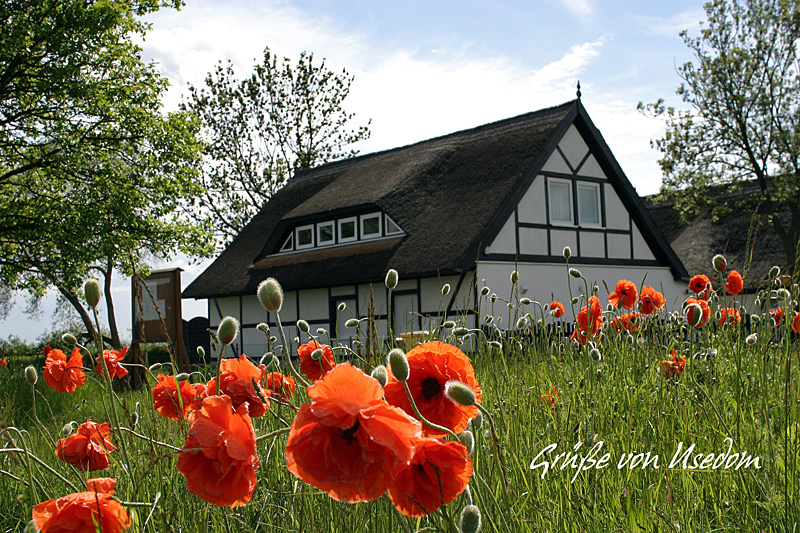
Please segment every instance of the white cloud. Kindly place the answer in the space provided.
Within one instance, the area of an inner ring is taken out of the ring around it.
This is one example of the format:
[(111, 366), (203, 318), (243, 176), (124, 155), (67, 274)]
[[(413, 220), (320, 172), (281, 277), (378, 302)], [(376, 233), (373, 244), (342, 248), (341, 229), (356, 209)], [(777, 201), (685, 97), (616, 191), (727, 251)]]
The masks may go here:
[(705, 12), (701, 7), (682, 11), (670, 17), (660, 17), (633, 15), (633, 22), (642, 26), (646, 34), (658, 36), (676, 37), (684, 30), (688, 30), (690, 34), (696, 34), (701, 25), (700, 23), (706, 19)]
[(593, 12), (592, 6), (588, 0), (558, 0), (565, 8), (578, 17), (584, 19), (590, 16)]

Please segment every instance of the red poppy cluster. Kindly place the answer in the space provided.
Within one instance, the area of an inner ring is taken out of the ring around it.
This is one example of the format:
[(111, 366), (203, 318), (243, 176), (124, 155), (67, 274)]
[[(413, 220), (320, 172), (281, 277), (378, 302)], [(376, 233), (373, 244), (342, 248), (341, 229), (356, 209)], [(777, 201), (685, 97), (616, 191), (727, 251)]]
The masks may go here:
[(621, 305), (624, 309), (632, 309), (637, 302), (638, 292), (635, 284), (628, 280), (622, 279), (617, 282), (615, 292), (613, 292), (609, 295), (608, 300), (616, 309)]
[(707, 323), (710, 313), (710, 309), (706, 300), (704, 299), (687, 298), (684, 304), (686, 312), (686, 320), (689, 325), (693, 325), (697, 328), (702, 328)]
[(99, 374), (103, 375), (101, 364), (101, 360), (104, 361), (110, 377), (110, 379), (125, 377), (129, 372), (120, 362), (124, 359), (128, 349), (128, 347), (124, 347), (121, 351), (113, 350), (104, 350), (101, 356), (96, 357), (96, 370)]
[(108, 452), (115, 450), (110, 438), (111, 430), (108, 423), (97, 424), (88, 419), (85, 423), (81, 424), (75, 433), (57, 441), (56, 446), (56, 455), (65, 462), (76, 466), (82, 470), (94, 471), (103, 470), (109, 467), (109, 459)]
[(775, 326), (777, 327), (783, 324), (785, 317), (785, 310), (782, 306), (776, 309), (770, 310), (770, 314), (773, 320)]
[[(330, 346), (324, 344), (320, 344), (312, 340), (311, 342), (301, 345), (297, 351), (300, 362), (301, 372), (312, 381), (316, 381), (321, 378), (334, 367), (334, 357), (333, 352)], [(322, 355), (318, 360), (314, 360), (312, 356), (317, 349), (322, 350)]]
[(559, 318), (564, 315), (565, 309), (562, 303), (557, 301), (553, 301), (549, 307), (552, 314), (554, 318)]
[(641, 326), (641, 313), (625, 313), (611, 320), (610, 324), (612, 328), (617, 334), (623, 331), (634, 332), (639, 330)]
[(587, 342), (596, 338), (600, 335), (603, 323), (603, 314), (602, 309), (596, 296), (589, 297), (589, 305), (583, 307), (576, 317), (577, 321), (576, 327), (571, 337), (571, 341), (578, 342), (581, 346), (586, 345)]
[(665, 304), (665, 299), (664, 295), (653, 288), (649, 286), (643, 286), (639, 297), (640, 311), (643, 315), (653, 315), (658, 310), (662, 308)]
[(205, 394), (206, 386), (202, 384), (191, 384), (186, 380), (177, 382), (174, 375), (165, 376), (159, 373), (156, 385), (151, 389), (154, 402), (154, 409), (164, 417), (177, 421), (186, 419), (191, 412), (199, 407), (199, 403)]
[(552, 391), (545, 392), (541, 397), (544, 404), (554, 410), (556, 410), (557, 406), (558, 391), (555, 385), (552, 386)]
[(689, 283), (689, 289), (697, 295), (697, 299), (708, 300), (712, 286), (710, 279), (705, 275), (700, 274), (692, 277)]
[(43, 376), (45, 381), (50, 387), (59, 392), (65, 392), (74, 393), (76, 389), (84, 384), (86, 377), (82, 367), (82, 357), (77, 347), (74, 348), (69, 358), (65, 354), (62, 350), (56, 349), (52, 349), (49, 344), (44, 347), (45, 365), (43, 369)]
[(741, 293), (744, 287), (743, 283), (743, 279), (737, 270), (732, 270), (728, 275), (727, 281), (724, 285), (727, 292), (732, 295), (737, 295)]
[(112, 478), (93, 478), (86, 481), (87, 491), (69, 494), (57, 499), (51, 499), (38, 504), (33, 508), (32, 517), (37, 530), (43, 533), (80, 532), (94, 532), (99, 530), (105, 533), (119, 533), (124, 529), (128, 529), (131, 525), (131, 519), (126, 511), (118, 501), (111, 499), (115, 491), (116, 480)]
[[(472, 461), (465, 446), (459, 442), (422, 436), (421, 424), (401, 409), (388, 403), (388, 395), (379, 382), (348, 363), (338, 365), (306, 390), (312, 402), (301, 406), (293, 422), (287, 442), (286, 457), (289, 470), (305, 482), (328, 493), (334, 499), (351, 503), (375, 500), (388, 491), (389, 497), (399, 511), (409, 516), (424, 516), (451, 501), (466, 488), (472, 473)], [(440, 346), (424, 348), (431, 354), (433, 349), (441, 350), (441, 360), (451, 359), (453, 351)], [(441, 372), (441, 367), (425, 367), (433, 373)], [(429, 362), (430, 355), (421, 358)], [(441, 401), (449, 401), (442, 396)]]
[(290, 397), (293, 395), (295, 388), (295, 381), (293, 377), (289, 376), (284, 376), (277, 372), (273, 372), (266, 375), (265, 384), (266, 382), (266, 390), (270, 393), (272, 397), (276, 398), (284, 402), (288, 402)]
[(737, 325), (741, 323), (741, 315), (738, 309), (732, 308), (721, 308), (720, 311), (719, 325), (721, 328), (726, 326), (731, 329), (732, 329)]
[[(222, 392), (231, 398), (234, 410), (237, 410), (242, 403), (247, 403), (249, 408), (248, 414), (252, 417), (259, 417), (264, 415), (269, 408), (269, 393), (264, 389), (262, 384), (266, 375), (266, 369), (264, 365), (255, 366), (243, 353), (239, 358), (227, 358), (222, 360), (220, 367), (220, 379)], [(216, 377), (207, 383), (206, 394), (210, 396), (217, 393)]]
[(676, 349), (672, 349), (672, 354), (670, 359), (660, 361), (660, 365), (662, 374), (665, 378), (672, 378), (678, 376), (684, 372), (686, 361), (683, 357), (677, 355)]

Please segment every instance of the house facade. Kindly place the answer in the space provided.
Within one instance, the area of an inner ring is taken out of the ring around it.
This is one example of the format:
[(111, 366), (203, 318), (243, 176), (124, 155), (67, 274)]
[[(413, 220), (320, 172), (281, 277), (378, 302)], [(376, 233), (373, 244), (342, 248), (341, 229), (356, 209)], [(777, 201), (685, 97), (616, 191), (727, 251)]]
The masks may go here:
[[(527, 298), (543, 306), (555, 299), (568, 304), (570, 296), (585, 293), (584, 282), (568, 276), (562, 250), (571, 249), (570, 266), (580, 269), (590, 286), (597, 282), (601, 297), (607, 295), (603, 282), (610, 286), (622, 277), (663, 291), (670, 306), (683, 300), (689, 275), (654, 223), (579, 100), (407, 146), (337, 162), (299, 173), (287, 183), (206, 271), (184, 291), (183, 298), (207, 299), (211, 327), (228, 314), (243, 324), (239, 350), (252, 355), (264, 350), (265, 335), (255, 327), (264, 321), (275, 330), (276, 320), (257, 303), (256, 286), (267, 277), (275, 277), (285, 289), (285, 301), (280, 317), (290, 337), (296, 336), (294, 323), (300, 318), (345, 343), (364, 335), (370, 315), (379, 336), (429, 329), (450, 318), (471, 327), (481, 326), (482, 315), (497, 314), (504, 329), (515, 318), (500, 310), (509, 299)], [(390, 267), (399, 272), (400, 281), (389, 297), (383, 281)], [(344, 326), (350, 318), (362, 319), (359, 331)], [(519, 272), (519, 285), (512, 296), (511, 272)], [(484, 286), (497, 300), (479, 296)]]

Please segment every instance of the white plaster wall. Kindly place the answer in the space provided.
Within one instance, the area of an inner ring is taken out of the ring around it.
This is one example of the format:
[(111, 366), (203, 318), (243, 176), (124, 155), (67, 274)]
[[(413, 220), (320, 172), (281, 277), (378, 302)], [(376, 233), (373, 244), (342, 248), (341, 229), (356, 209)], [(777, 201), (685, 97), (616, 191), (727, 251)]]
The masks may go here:
[(604, 184), (606, 224), (607, 228), (621, 230), (628, 230), (630, 226), (629, 215), (627, 210), (610, 184)]
[(555, 149), (548, 159), (543, 167), (543, 171), (557, 172), (562, 173), (571, 174), (571, 170), (558, 152)]
[(579, 232), (580, 244), (580, 255), (583, 257), (605, 257), (605, 241), (603, 233), (582, 231)]
[[(603, 279), (612, 291), (618, 279), (630, 279), (641, 289), (642, 279), (646, 276), (646, 284), (665, 294), (667, 309), (678, 308), (685, 298), (686, 282), (675, 282), (668, 267), (599, 266), (575, 265), (589, 282), (589, 291), (595, 282), (600, 288), (599, 297), (604, 305), (607, 301), (608, 294), (603, 285)], [(572, 283), (572, 294), (576, 296), (585, 293), (583, 281), (569, 276), (565, 264), (522, 264), (517, 265), (520, 289), (527, 288), (527, 293), (519, 295), (546, 305), (555, 299), (562, 302), (567, 310), (567, 320), (574, 320), (570, 308), (570, 295), (568, 282)], [(491, 292), (498, 294), (499, 298), (508, 299), (511, 290), (510, 275), (515, 268), (513, 264), (483, 261), (478, 268), (478, 278), (485, 281)], [(508, 313), (504, 303), (499, 305), (499, 300), (495, 307), (497, 315), (504, 317), (503, 322), (505, 327)], [(482, 312), (487, 313), (489, 309), (487, 299), (483, 298)], [(578, 304), (575, 311), (581, 309)], [(536, 306), (530, 307), (532, 312)]]
[(494, 240), (490, 245), (490, 249), (491, 253), (499, 253), (516, 254), (516, 235), (514, 219), (513, 213), (508, 219)]
[(327, 288), (303, 290), (299, 291), (299, 301), (300, 309), (299, 318), (309, 321), (314, 320), (328, 320), (329, 311), (327, 306), (329, 305)]
[(622, 234), (614, 234), (610, 233), (607, 235), (608, 253), (609, 258), (618, 259), (631, 259), (631, 253), (630, 236)]
[(589, 151), (589, 149), (575, 126), (571, 125), (559, 143), (559, 147), (562, 151), (573, 168), (577, 168), (580, 163)]
[(546, 181), (542, 175), (536, 177), (518, 204), (518, 220), (521, 222), (547, 224), (544, 183)]
[(575, 254), (577, 251), (577, 236), (576, 231), (566, 230), (551, 230), (550, 232), (551, 244), (550, 242), (551, 255), (561, 255), (564, 247), (569, 246)]
[(268, 322), (268, 314), (265, 308), (260, 303), (256, 295), (242, 296), (242, 324), (257, 324), (263, 322)]
[(209, 328), (215, 328), (224, 316), (232, 316), (241, 322), (239, 306), (239, 297), (235, 296), (209, 299)]
[(633, 245), (634, 249), (633, 253), (634, 259), (641, 260), (654, 260), (655, 258), (652, 252), (644, 239), (637, 226), (633, 223)]
[[(459, 279), (459, 276), (446, 276), (441, 278), (425, 278), (420, 280), (421, 296), (421, 312), (428, 314), (435, 314), (440, 308), (446, 310)], [(451, 292), (446, 296), (442, 296), (441, 289), (444, 284), (449, 284)]]
[(595, 158), (594, 155), (590, 155), (588, 159), (578, 171), (581, 176), (593, 177), (603, 179), (607, 179), (599, 164)]
[(548, 255), (547, 230), (538, 228), (531, 228), (521, 227), (519, 230), (519, 238), (520, 254), (544, 255)]

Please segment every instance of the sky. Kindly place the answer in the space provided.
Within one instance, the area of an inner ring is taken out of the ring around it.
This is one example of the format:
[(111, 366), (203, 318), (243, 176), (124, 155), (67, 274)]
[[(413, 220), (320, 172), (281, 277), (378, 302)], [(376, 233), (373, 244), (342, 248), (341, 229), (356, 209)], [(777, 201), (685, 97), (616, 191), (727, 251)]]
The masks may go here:
[[(355, 78), (343, 109), (354, 114), (353, 125), (368, 125), (372, 136), (352, 147), (364, 154), (401, 146), (559, 104), (575, 98), (577, 84), (580, 80), (583, 104), (639, 195), (658, 193), (661, 182), (658, 155), (649, 142), (663, 136), (664, 124), (637, 111), (637, 104), (664, 99), (667, 104), (685, 109), (675, 91), (681, 82), (676, 67), (693, 59), (679, 34), (683, 29), (697, 37), (704, 14), (701, 0), (646, 1), (638, 0), (385, 0), (188, 0), (181, 10), (164, 9), (145, 18), (153, 26), (140, 44), (144, 61), (153, 62), (171, 84), (164, 99), (164, 110), (175, 110), (188, 93), (188, 85), (203, 86), (206, 75), (221, 61), (231, 61), (237, 74), (244, 76), (262, 59), (266, 46), (276, 57), (295, 59), (305, 50), (336, 73), (345, 70)], [(32, 342), (52, 327), (55, 297), (46, 298), (37, 316), (27, 316), (24, 295), (18, 295), (16, 307), (6, 320), (0, 320), (0, 340), (13, 335)], [(120, 278), (114, 285), (114, 298), (123, 337), (130, 335), (130, 281)], [(156, 268), (181, 267), (184, 288), (208, 265), (179, 258), (152, 265)], [(205, 301), (184, 300), (184, 319), (206, 314)]]

